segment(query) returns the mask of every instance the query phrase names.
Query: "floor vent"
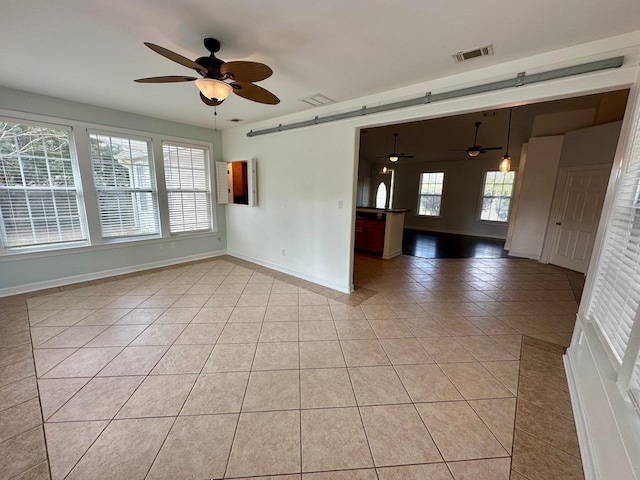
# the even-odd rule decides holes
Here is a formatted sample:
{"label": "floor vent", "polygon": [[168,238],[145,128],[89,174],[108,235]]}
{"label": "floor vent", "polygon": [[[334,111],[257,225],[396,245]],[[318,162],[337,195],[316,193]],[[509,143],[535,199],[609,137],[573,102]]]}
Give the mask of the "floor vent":
{"label": "floor vent", "polygon": [[492,45],[488,45],[486,46],[471,50],[458,52],[452,55],[456,63],[460,63],[471,59],[489,55],[493,55],[494,51]]}

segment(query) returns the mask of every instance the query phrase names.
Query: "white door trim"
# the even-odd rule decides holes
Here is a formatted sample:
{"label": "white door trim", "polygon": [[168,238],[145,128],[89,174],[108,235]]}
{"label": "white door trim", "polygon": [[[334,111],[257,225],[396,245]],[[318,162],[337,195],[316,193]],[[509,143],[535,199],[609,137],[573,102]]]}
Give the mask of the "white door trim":
{"label": "white door trim", "polygon": [[608,163],[589,165],[566,167],[560,167],[556,181],[550,212],[546,229],[546,233],[542,251],[539,262],[549,264],[555,238],[559,230],[554,227],[560,212],[562,197],[564,193],[564,187],[568,172],[584,171],[595,170],[603,168],[611,168],[611,164]]}

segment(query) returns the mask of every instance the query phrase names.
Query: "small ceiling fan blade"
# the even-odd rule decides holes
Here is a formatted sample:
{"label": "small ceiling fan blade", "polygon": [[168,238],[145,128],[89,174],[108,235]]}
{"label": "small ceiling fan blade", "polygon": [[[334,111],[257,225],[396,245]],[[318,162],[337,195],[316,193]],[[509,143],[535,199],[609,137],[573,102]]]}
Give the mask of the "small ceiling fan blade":
{"label": "small ceiling fan blade", "polygon": [[256,62],[242,61],[225,62],[220,68],[220,72],[224,75],[228,75],[239,82],[255,82],[263,80],[271,76],[273,72],[271,68],[264,64]]}
{"label": "small ceiling fan blade", "polygon": [[400,158],[414,158],[414,156],[412,155],[407,155],[401,154],[397,156]]}
{"label": "small ceiling fan blade", "polygon": [[200,97],[202,101],[206,104],[210,106],[218,106],[222,104],[224,100],[218,100],[214,101],[206,97],[201,93],[200,92]]}
{"label": "small ceiling fan blade", "polygon": [[502,147],[496,146],[498,147],[486,147],[480,148],[480,152],[483,153],[487,151],[498,150],[502,150]]}
{"label": "small ceiling fan blade", "polygon": [[162,83],[181,82],[185,82],[192,81],[196,80],[196,77],[180,76],[161,76],[159,77],[150,77],[146,78],[136,79],[133,81],[140,83]]}
{"label": "small ceiling fan blade", "polygon": [[149,42],[143,42],[147,47],[159,54],[167,58],[188,68],[194,69],[200,72],[206,72],[207,69],[203,67],[197,63],[183,56],[169,50],[165,48],[154,44]]}
{"label": "small ceiling fan blade", "polygon": [[267,90],[261,87],[248,82],[232,82],[233,91],[235,94],[252,101],[267,104],[274,105],[280,102],[279,98]]}

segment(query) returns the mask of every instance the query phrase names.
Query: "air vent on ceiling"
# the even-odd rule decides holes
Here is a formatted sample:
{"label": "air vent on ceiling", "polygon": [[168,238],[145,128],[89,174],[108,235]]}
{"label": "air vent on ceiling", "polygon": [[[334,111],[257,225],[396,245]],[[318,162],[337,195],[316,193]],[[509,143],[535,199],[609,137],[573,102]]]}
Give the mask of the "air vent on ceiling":
{"label": "air vent on ceiling", "polygon": [[460,63],[471,59],[493,54],[494,53],[492,44],[486,46],[471,50],[458,52],[452,55],[456,63]]}
{"label": "air vent on ceiling", "polygon": [[235,123],[243,121],[242,119],[238,118],[233,118],[228,120],[229,122],[233,122]]}
{"label": "air vent on ceiling", "polygon": [[324,95],[318,93],[304,98],[299,99],[299,100],[312,106],[319,106],[334,103],[334,100],[329,98]]}

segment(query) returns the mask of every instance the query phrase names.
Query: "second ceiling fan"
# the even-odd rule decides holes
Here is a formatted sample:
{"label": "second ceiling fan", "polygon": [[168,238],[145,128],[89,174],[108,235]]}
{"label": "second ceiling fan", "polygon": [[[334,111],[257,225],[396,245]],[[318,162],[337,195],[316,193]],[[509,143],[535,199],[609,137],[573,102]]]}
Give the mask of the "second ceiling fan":
{"label": "second ceiling fan", "polygon": [[502,148],[501,146],[489,147],[485,147],[478,145],[477,140],[478,136],[478,132],[481,122],[475,122],[475,134],[474,138],[473,145],[463,150],[459,150],[465,152],[471,157],[475,157],[488,151],[497,150],[501,150]]}
{"label": "second ceiling fan", "polygon": [[412,155],[407,155],[403,153],[396,153],[397,145],[397,138],[399,134],[398,133],[394,133],[394,143],[393,152],[388,155],[387,157],[389,161],[393,163],[397,162],[400,158],[414,158],[414,156]]}

